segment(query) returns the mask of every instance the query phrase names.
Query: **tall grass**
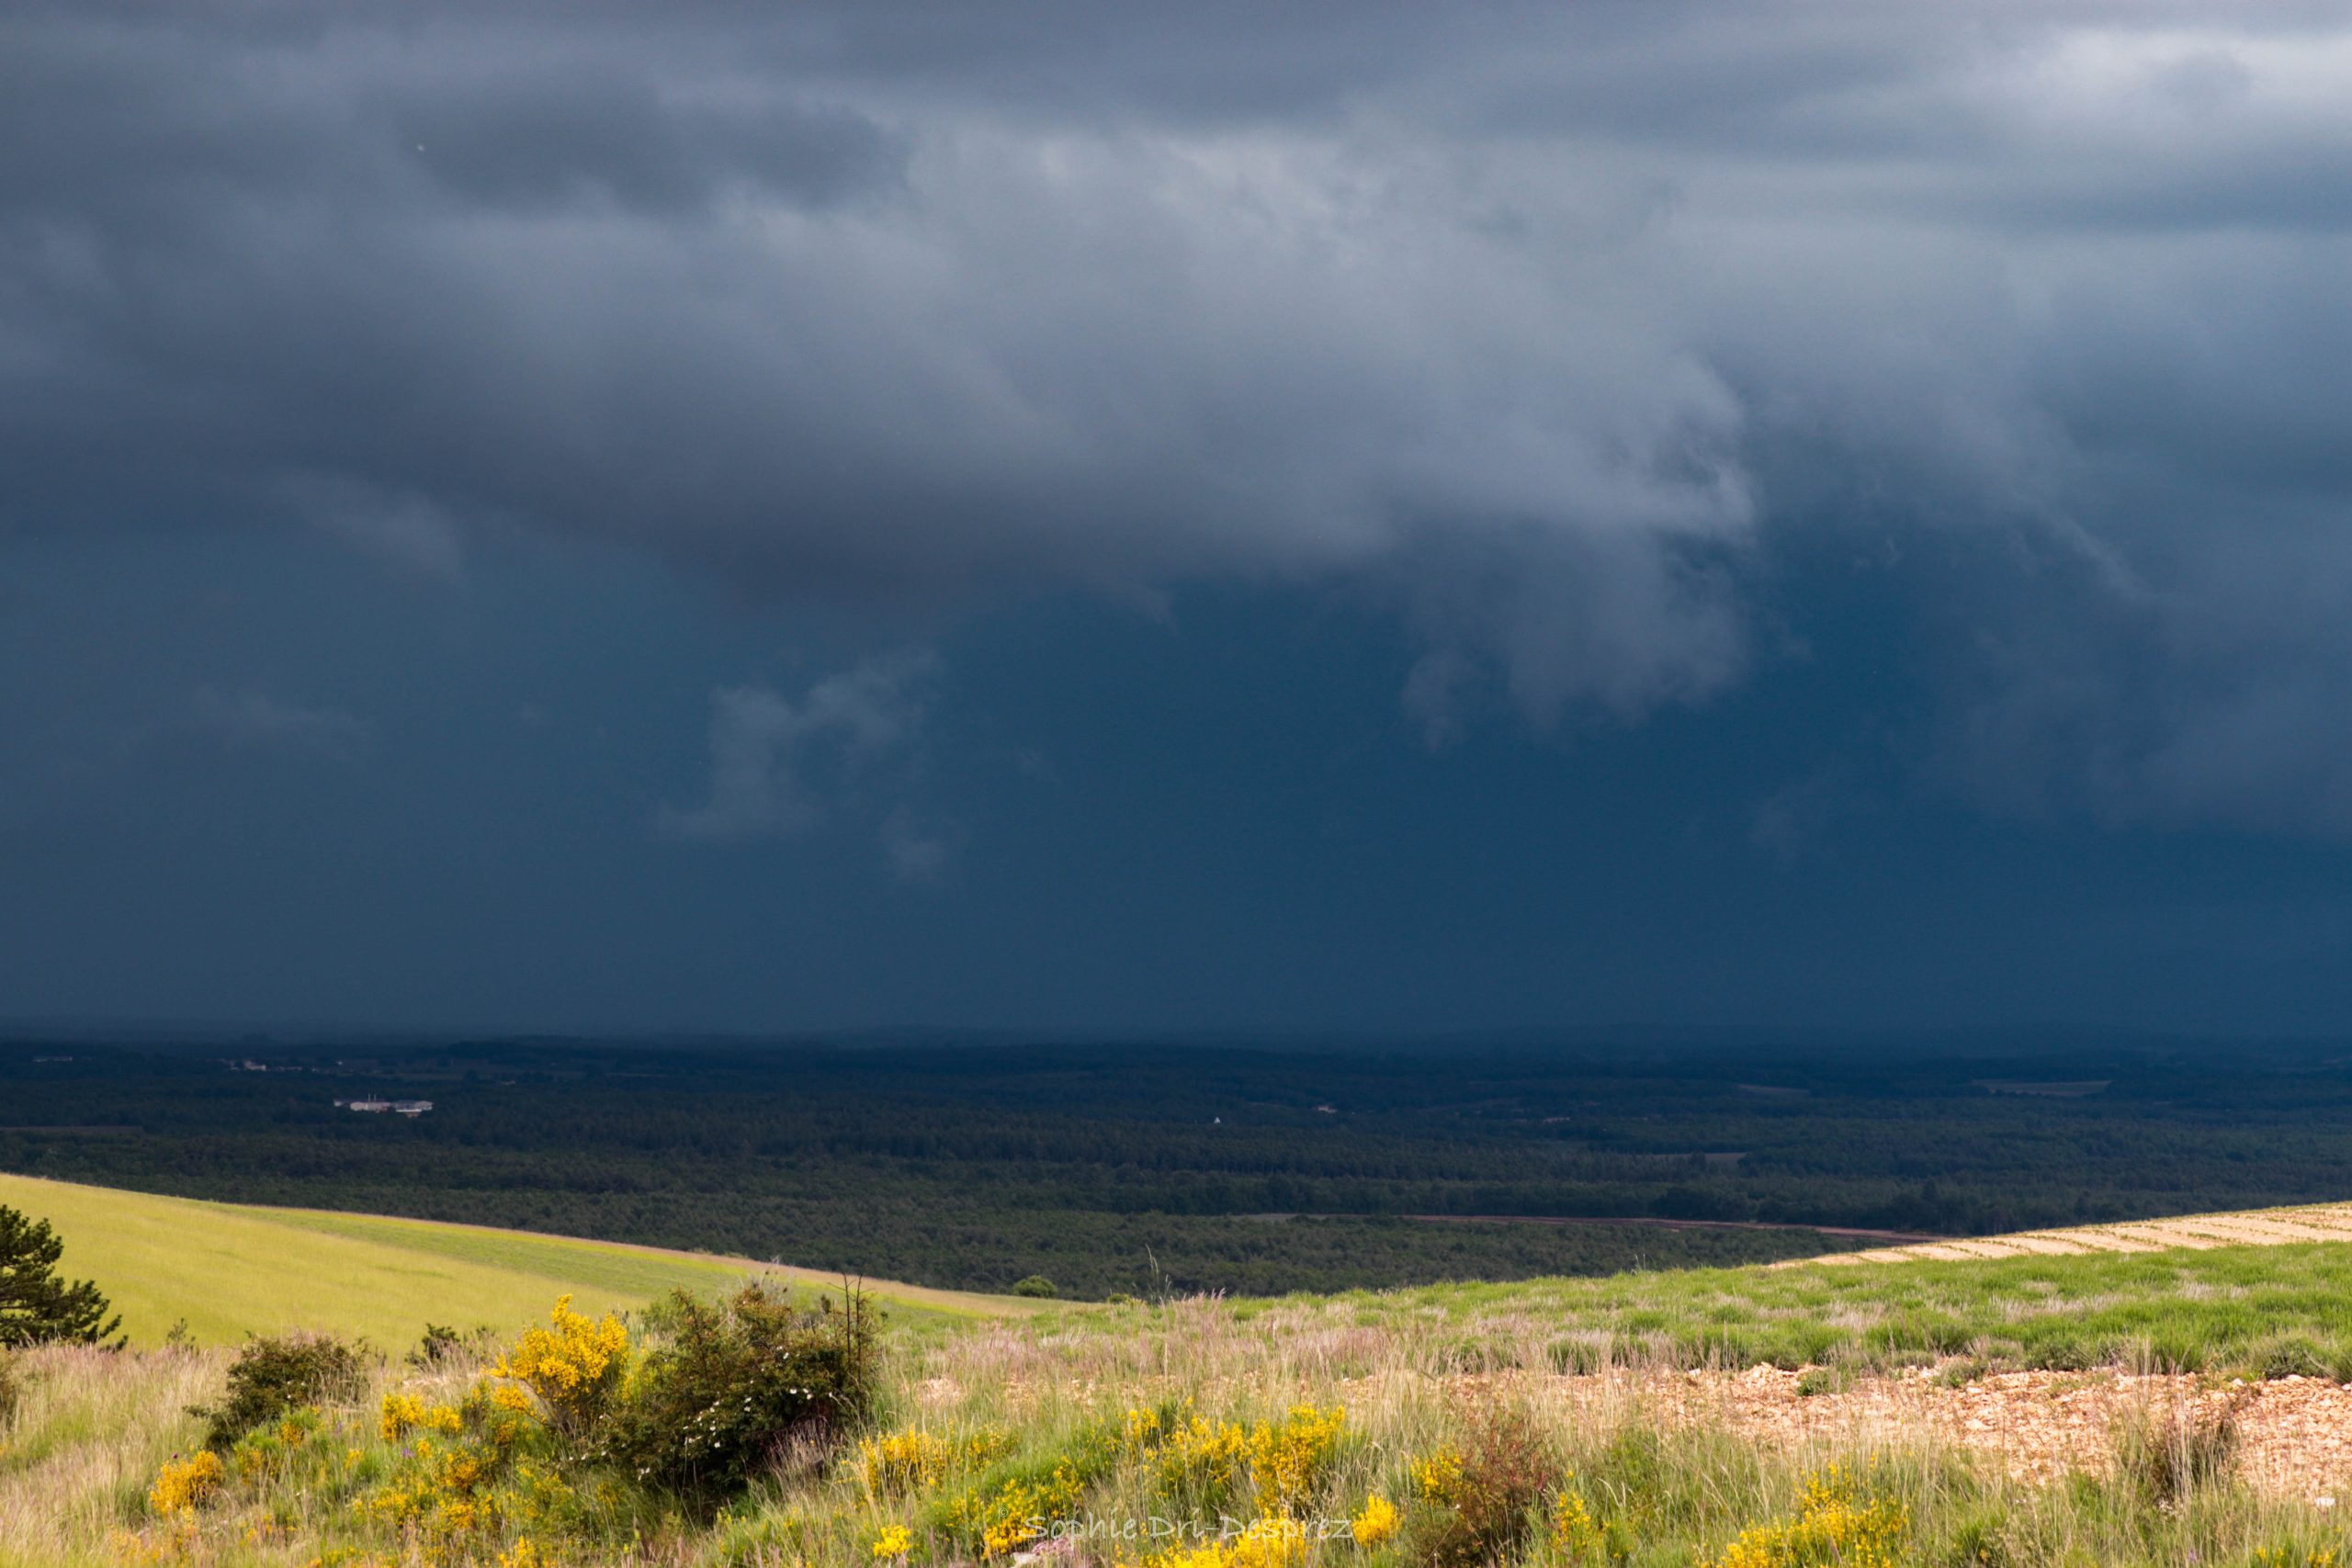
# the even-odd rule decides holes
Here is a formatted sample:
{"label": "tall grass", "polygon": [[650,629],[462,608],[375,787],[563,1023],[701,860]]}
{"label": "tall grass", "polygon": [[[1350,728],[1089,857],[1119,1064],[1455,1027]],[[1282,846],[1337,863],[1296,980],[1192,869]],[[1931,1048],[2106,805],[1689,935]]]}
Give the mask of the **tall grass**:
{"label": "tall grass", "polygon": [[51,1568],[117,1561],[107,1546],[109,1532],[137,1518],[153,1475],[166,1459],[200,1442],[202,1423],[186,1412],[188,1405],[218,1391],[221,1357],[184,1353],[121,1354],[86,1348],[51,1348],[23,1352],[17,1358],[21,1390],[14,1416],[0,1427],[0,1563],[8,1568]]}
{"label": "tall grass", "polygon": [[1838,1366],[1883,1371],[1966,1355],[1995,1368],[2075,1370],[2112,1363],[2267,1377],[2296,1372],[2352,1382],[2352,1248],[2336,1243],[2160,1253],[1832,1266],[1803,1264],[1534,1281],[1510,1285],[1466,1284],[1238,1303],[1238,1312],[1279,1325],[1299,1314],[1425,1336],[1464,1370],[1499,1367],[1578,1371],[1607,1364]]}
{"label": "tall grass", "polygon": [[[2256,1493],[2237,1476],[2227,1416],[2156,1406],[2125,1412],[2108,1459],[2051,1485],[2012,1480],[1995,1457],[1945,1446],[1924,1423],[1759,1442],[1663,1397],[1684,1379],[1675,1317],[1721,1295],[1668,1280],[1656,1352],[1628,1335],[1584,1371],[1562,1373],[1552,1350],[1563,1325],[1522,1308],[1479,1316],[1430,1295],[1252,1304],[1194,1300],[899,1337],[889,1348],[878,1412],[831,1461],[817,1449],[777,1450],[749,1495],[709,1515],[606,1477],[578,1488],[610,1497],[572,1533],[537,1531],[534,1549],[569,1564],[656,1563],[671,1568],[976,1562],[1002,1499],[1030,1500],[1082,1530],[1082,1553],[1055,1565],[1170,1562],[1194,1568],[1399,1568],[1410,1562],[1641,1565],[2088,1564],[2312,1568],[2352,1548],[2333,1509]],[[224,1353],[41,1350],[25,1356],[22,1402],[0,1445],[0,1565],[121,1563],[141,1550],[175,1551],[145,1499],[159,1466],[201,1439],[188,1407],[219,1398],[227,1368]],[[462,1351],[424,1366],[378,1365],[357,1398],[322,1416],[355,1455],[337,1487],[234,1483],[203,1511],[180,1562],[294,1568],[319,1561],[423,1566],[432,1554],[357,1506],[401,1453],[375,1427],[385,1393],[454,1401],[482,1370]],[[1256,1550],[1225,1532],[1277,1517],[1330,1537]],[[1360,1546],[1352,1529],[1379,1497],[1397,1513],[1396,1531]],[[518,1548],[508,1531],[442,1560],[490,1563]],[[1009,1538],[995,1564],[1042,1543]]]}

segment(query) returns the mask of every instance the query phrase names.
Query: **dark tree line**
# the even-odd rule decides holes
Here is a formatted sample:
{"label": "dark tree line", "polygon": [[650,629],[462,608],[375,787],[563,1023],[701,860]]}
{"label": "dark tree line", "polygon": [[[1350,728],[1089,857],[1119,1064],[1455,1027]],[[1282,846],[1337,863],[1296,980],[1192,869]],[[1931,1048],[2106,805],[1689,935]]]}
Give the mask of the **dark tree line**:
{"label": "dark tree line", "polygon": [[[37,1043],[0,1054],[0,1168],[197,1197],[416,1215],[738,1253],[946,1286],[1002,1290],[1033,1272],[1081,1297],[1171,1287],[1252,1292],[1747,1261],[1850,1245],[1797,1230],[1424,1223],[1414,1216],[1668,1219],[1969,1234],[2352,1195],[2352,1077],[2340,1053],[2071,1050],[2006,1060],[1949,1050],[1502,1050],[1450,1054],[1113,1047],[674,1048],[558,1042],[484,1042],[421,1049],[269,1047],[266,1072],[231,1071],[216,1054]],[[337,1098],[430,1098],[435,1111],[414,1122],[336,1109]]]}

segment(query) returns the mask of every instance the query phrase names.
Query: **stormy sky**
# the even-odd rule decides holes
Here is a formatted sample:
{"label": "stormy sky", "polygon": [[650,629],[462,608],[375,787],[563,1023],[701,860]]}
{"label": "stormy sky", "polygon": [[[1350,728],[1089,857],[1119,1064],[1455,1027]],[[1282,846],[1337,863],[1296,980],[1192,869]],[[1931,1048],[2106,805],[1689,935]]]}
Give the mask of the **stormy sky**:
{"label": "stormy sky", "polygon": [[1031,5],[112,5],[0,0],[0,1017],[240,1020],[390,1028],[802,1030],[908,1023],[1069,1030],[1415,1031],[1623,1023],[1999,1027],[2055,1021],[2214,1033],[2352,1031],[2352,13],[2318,4]]}

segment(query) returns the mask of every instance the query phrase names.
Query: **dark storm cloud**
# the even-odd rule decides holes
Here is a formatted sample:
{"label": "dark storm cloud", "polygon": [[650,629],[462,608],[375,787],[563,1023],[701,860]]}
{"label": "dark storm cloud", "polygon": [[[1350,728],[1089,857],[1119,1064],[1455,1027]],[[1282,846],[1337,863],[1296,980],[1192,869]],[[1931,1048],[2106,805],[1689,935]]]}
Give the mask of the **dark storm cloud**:
{"label": "dark storm cloud", "polygon": [[2352,480],[2351,302],[2352,27],[2329,10],[2282,6],[949,7],[864,4],[662,12],[596,7],[16,8],[0,26],[0,507],[24,527],[195,525],[295,515],[413,570],[458,574],[475,530],[517,527],[623,543],[774,599],[898,605],[1069,582],[1133,593],[1203,578],[1348,582],[1391,603],[1428,648],[1406,702],[1434,736],[1486,682],[1535,717],[1706,700],[1758,666],[1778,543],[1809,525],[2016,537],[2034,587],[1963,572],[1936,592],[1948,702],[1931,749],[1980,800],[2132,819],[2352,831],[2352,746],[2335,727]]}

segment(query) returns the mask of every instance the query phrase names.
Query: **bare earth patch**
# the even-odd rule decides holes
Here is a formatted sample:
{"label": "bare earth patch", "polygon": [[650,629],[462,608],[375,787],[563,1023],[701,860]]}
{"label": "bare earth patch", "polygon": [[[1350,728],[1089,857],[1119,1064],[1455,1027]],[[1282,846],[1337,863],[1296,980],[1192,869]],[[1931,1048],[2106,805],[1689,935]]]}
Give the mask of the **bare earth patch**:
{"label": "bare earth patch", "polygon": [[2235,1406],[2238,1472],[2256,1491],[2334,1506],[2335,1498],[2352,1498],[2352,1386],[2301,1377],[2217,1386],[2191,1375],[2033,1371],[1994,1373],[1955,1388],[1923,1371],[1859,1379],[1841,1390],[1801,1395],[1799,1372],[1758,1366],[1740,1373],[1670,1372],[1574,1375],[1545,1380],[1541,1398],[1591,1414],[1636,1405],[1652,1418],[1679,1427],[1718,1427],[1783,1450],[1924,1445],[1955,1448],[1978,1455],[2018,1481],[2040,1485],[2075,1472],[2099,1473],[2110,1466],[2118,1423],[2135,1413],[2167,1424]]}

